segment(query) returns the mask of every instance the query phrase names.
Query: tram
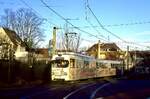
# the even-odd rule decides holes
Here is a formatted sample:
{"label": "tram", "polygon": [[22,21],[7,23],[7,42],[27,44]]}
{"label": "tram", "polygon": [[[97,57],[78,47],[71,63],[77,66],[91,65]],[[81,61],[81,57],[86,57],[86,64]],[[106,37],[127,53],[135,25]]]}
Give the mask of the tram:
{"label": "tram", "polygon": [[116,74],[116,67],[114,66],[118,66],[122,65],[122,61],[118,61],[106,60],[96,59],[93,57],[76,53],[72,52],[59,52],[59,54],[53,56],[51,62],[51,76],[52,80],[62,80],[67,81],[78,80],[92,78],[102,77],[111,76],[115,76]]}

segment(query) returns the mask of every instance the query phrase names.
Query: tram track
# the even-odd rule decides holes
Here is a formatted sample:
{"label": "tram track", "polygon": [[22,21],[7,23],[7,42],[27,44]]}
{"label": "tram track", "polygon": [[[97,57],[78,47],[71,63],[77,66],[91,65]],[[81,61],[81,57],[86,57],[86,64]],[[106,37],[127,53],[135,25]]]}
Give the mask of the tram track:
{"label": "tram track", "polygon": [[[9,96],[10,97],[12,96],[13,97],[18,97],[20,99],[44,99],[42,98],[47,99],[91,99],[90,97],[98,96],[96,95],[97,91],[100,86],[104,86],[106,84],[110,82],[107,80],[88,80],[86,81],[70,82],[53,82],[49,85],[42,86],[24,90],[21,89],[20,91],[14,90],[14,94],[10,95]],[[7,96],[5,95],[2,96],[5,97],[9,97]],[[8,91],[7,95],[10,93]],[[12,98],[8,98],[10,99]]]}
{"label": "tram track", "polygon": [[[133,97],[132,99],[135,99],[139,97],[146,97],[150,95],[149,93],[150,91],[150,84],[149,86],[150,81],[140,81],[134,80],[136,81],[120,80],[107,78],[107,79],[93,81],[89,80],[90,81],[72,82],[57,82],[59,83],[53,82],[52,84],[39,87],[37,87],[26,89],[15,89],[12,94],[12,90],[5,90],[5,92],[1,93],[0,98],[5,99],[28,99],[104,99],[112,99],[111,97],[115,97],[113,99],[117,99],[121,97],[129,97],[129,98],[125,98],[127,99],[131,99],[130,98],[131,97]],[[119,95],[121,94],[122,96]]]}
{"label": "tram track", "polygon": [[99,87],[94,91],[93,92],[90,97],[90,99],[94,99],[96,95],[97,92],[106,86],[110,85],[112,83],[108,82],[110,83],[106,83]]}
{"label": "tram track", "polygon": [[75,90],[71,92],[67,95],[64,97],[62,98],[65,99],[83,99],[81,98],[86,99],[93,99],[95,96],[97,92],[98,91],[104,87],[110,84],[110,82],[106,80],[105,80],[101,82],[97,82],[83,86],[82,87]]}
{"label": "tram track", "polygon": [[[71,92],[78,88],[82,87],[80,86],[86,86],[94,84],[92,83],[94,82],[90,82],[90,84],[87,84],[87,82],[79,82],[81,83],[77,82],[79,83],[75,82],[73,83],[71,82],[53,82],[53,83],[50,88],[49,86],[48,88],[43,90],[37,91],[30,93],[29,92],[22,94],[21,95],[19,99],[42,99],[42,97],[46,97],[46,99],[49,97],[50,98],[57,99],[59,99],[65,96],[62,95],[66,95]],[[58,94],[60,95],[57,95]]]}
{"label": "tram track", "polygon": [[83,89],[88,88],[86,87],[90,87],[96,84],[97,83],[92,84],[89,84],[78,89],[70,93],[62,99],[68,99],[74,94],[78,92]]}

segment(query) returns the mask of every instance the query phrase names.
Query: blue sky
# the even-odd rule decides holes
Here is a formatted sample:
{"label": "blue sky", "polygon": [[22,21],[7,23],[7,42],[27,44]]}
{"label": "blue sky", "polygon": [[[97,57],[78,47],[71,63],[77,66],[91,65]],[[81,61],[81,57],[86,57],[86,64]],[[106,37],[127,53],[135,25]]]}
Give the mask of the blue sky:
{"label": "blue sky", "polygon": [[[128,23],[145,22],[149,22],[150,20],[150,14],[149,12],[150,8],[149,3],[150,5],[150,0],[89,0],[89,4],[91,8],[99,20],[103,25],[126,24]],[[99,25],[92,15],[89,10],[85,9],[85,1],[87,0],[44,0],[48,5],[64,17],[66,18],[75,19],[79,19],[77,20],[70,20],[71,23],[79,27],[90,26],[90,24],[85,20],[86,16],[88,17],[88,21],[89,21],[95,26],[99,26]],[[113,33],[114,33],[119,36],[123,39],[127,41],[131,41],[140,43],[145,45],[149,45],[150,43],[141,43],[144,42],[150,42],[150,24],[146,23],[148,24],[140,24],[124,26],[120,26],[116,27],[114,26],[110,27],[106,27],[107,29]],[[50,21],[54,23],[59,27],[63,27],[65,23],[66,22],[57,16],[42,4],[40,0],[24,0],[27,4],[38,12],[43,17]],[[1,8],[0,9],[1,15],[3,14],[3,10],[7,8],[9,8],[15,10],[19,8],[29,8],[19,0],[0,0],[0,4]],[[124,43],[99,27],[95,28],[102,34],[97,33],[93,28],[80,28],[83,30],[87,31],[92,34],[97,36],[102,35],[110,38],[110,41],[114,42],[118,42],[118,45],[122,47],[127,47],[125,46],[129,44],[124,44]],[[91,36],[78,30],[74,29],[70,29],[70,31],[74,31],[75,32],[80,33],[82,38],[88,40],[88,42],[83,40],[81,46],[89,46],[94,43],[95,43],[99,40],[98,39]],[[45,34],[46,36],[45,41],[45,45],[48,44],[48,40],[53,37],[52,36],[52,27],[55,26],[47,21],[43,26],[45,30]],[[135,45],[129,45],[134,48],[138,46]],[[61,28],[59,31],[58,29],[58,33],[62,32]]]}

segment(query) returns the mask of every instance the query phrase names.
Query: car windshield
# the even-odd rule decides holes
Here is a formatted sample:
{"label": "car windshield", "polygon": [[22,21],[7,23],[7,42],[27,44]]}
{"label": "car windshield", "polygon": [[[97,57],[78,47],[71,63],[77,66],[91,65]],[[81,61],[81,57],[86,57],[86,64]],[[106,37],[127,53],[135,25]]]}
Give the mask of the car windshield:
{"label": "car windshield", "polygon": [[52,67],[63,68],[68,67],[69,62],[66,60],[53,60],[52,62],[51,60],[51,65]]}

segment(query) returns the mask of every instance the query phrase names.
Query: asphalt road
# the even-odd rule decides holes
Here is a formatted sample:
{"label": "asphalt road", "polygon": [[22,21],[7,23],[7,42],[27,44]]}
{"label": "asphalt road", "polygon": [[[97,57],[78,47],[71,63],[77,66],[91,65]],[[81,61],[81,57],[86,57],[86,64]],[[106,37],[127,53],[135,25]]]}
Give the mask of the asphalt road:
{"label": "asphalt road", "polygon": [[108,80],[103,80],[90,81],[92,80],[73,82],[75,83],[69,82],[56,82],[50,83],[52,84],[38,86],[29,88],[22,88],[4,89],[0,89],[0,99],[145,99],[149,97],[150,97],[150,80],[122,80],[106,79]]}

